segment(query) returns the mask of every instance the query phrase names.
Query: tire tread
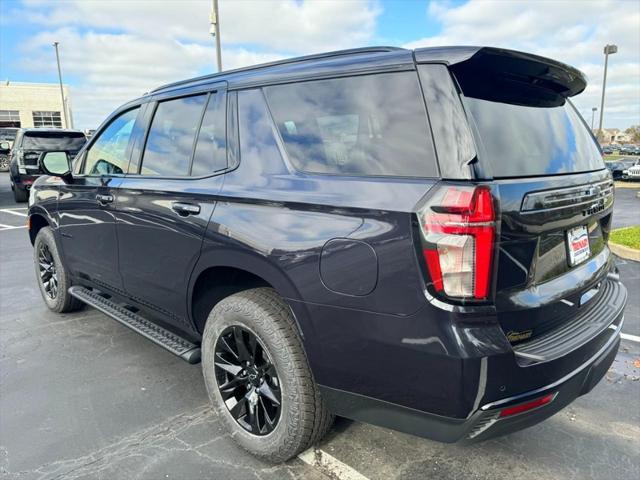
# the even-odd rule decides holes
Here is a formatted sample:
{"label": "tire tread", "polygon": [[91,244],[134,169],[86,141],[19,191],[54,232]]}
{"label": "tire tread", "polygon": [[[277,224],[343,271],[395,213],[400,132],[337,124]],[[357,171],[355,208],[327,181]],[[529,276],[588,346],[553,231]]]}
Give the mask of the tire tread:
{"label": "tire tread", "polygon": [[311,373],[294,318],[289,307],[282,298],[272,288],[256,288],[237,293],[221,301],[212,311],[205,327],[205,337],[209,328],[210,322],[215,322],[216,318],[232,311],[260,320],[271,339],[281,339],[282,344],[275,347],[286,351],[287,364],[285,370],[292,373],[295,389],[290,396],[295,399],[297,408],[292,409],[292,413],[295,417],[291,423],[297,426],[296,431],[289,431],[281,445],[269,452],[250,450],[255,454],[271,462],[280,462],[290,459],[320,440],[327,432],[333,421],[333,416],[327,409]]}

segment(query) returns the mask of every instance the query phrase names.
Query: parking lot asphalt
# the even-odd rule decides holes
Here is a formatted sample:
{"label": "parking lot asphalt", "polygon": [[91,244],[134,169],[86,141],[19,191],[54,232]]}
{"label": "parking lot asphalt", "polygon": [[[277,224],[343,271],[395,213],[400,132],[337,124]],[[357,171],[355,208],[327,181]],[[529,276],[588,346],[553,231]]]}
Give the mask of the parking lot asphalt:
{"label": "parking lot asphalt", "polygon": [[[5,479],[264,479],[312,479],[331,478],[408,479],[640,479],[640,369],[633,364],[640,361],[640,343],[624,338],[615,362],[603,381],[590,393],[542,424],[498,439],[467,447],[439,443],[339,418],[327,438],[313,452],[323,466],[311,466],[297,459],[279,467],[260,462],[234,445],[209,407],[199,366],[189,365],[95,310],[87,308],[72,314],[59,315],[49,312],[42,301],[35,280],[30,245],[24,228],[26,205],[13,203],[6,174],[0,174],[0,478]],[[620,262],[621,276],[630,292],[623,332],[640,337],[640,263]],[[615,219],[619,208],[639,210],[640,201],[633,196],[616,203]],[[333,468],[338,460],[347,470]]]}
{"label": "parking lot asphalt", "polygon": [[640,224],[640,199],[637,195],[640,190],[640,184],[633,184],[629,183],[624,185],[627,187],[638,185],[638,188],[616,188],[616,194],[613,221],[613,228],[621,228]]}

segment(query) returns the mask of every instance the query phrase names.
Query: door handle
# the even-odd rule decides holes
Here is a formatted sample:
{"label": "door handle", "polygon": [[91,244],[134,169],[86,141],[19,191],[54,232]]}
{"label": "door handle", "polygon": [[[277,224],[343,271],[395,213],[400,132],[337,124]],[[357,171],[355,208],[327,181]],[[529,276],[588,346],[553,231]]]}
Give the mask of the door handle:
{"label": "door handle", "polygon": [[100,205],[105,205],[114,201],[114,199],[113,195],[107,194],[98,194],[96,195],[96,199]]}
{"label": "door handle", "polygon": [[180,215],[182,216],[195,215],[199,214],[201,209],[200,205],[191,203],[173,202],[172,205],[172,209]]}

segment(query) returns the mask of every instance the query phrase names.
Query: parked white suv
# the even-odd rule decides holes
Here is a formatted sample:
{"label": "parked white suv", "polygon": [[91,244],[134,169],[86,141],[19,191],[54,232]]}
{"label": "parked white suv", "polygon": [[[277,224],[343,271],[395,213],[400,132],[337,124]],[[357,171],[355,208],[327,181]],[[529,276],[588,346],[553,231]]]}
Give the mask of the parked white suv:
{"label": "parked white suv", "polygon": [[623,179],[631,180],[635,180],[636,181],[640,180],[640,164],[637,164],[623,171]]}

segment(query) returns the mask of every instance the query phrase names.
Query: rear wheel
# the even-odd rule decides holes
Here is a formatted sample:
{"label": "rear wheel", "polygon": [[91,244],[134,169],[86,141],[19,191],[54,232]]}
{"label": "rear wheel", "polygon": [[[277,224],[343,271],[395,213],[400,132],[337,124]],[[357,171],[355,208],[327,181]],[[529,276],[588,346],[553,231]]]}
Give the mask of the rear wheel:
{"label": "rear wheel", "polygon": [[234,294],[218,303],[209,315],[202,340],[202,363],[205,382],[210,399],[219,416],[237,443],[250,452],[272,462],[281,462],[290,459],[322,438],[331,425],[333,417],[327,410],[313,379],[292,315],[287,305],[272,288],[258,288]]}
{"label": "rear wheel", "polygon": [[38,283],[42,296],[49,309],[58,313],[63,313],[73,311],[82,307],[83,303],[69,294],[68,290],[71,285],[71,281],[68,273],[62,263],[55,241],[53,232],[50,227],[43,227],[37,234],[34,244],[34,258],[35,270]]}
{"label": "rear wheel", "polygon": [[16,186],[14,186],[13,191],[14,199],[15,201],[20,203],[25,202],[27,201],[29,196],[29,192]]}

